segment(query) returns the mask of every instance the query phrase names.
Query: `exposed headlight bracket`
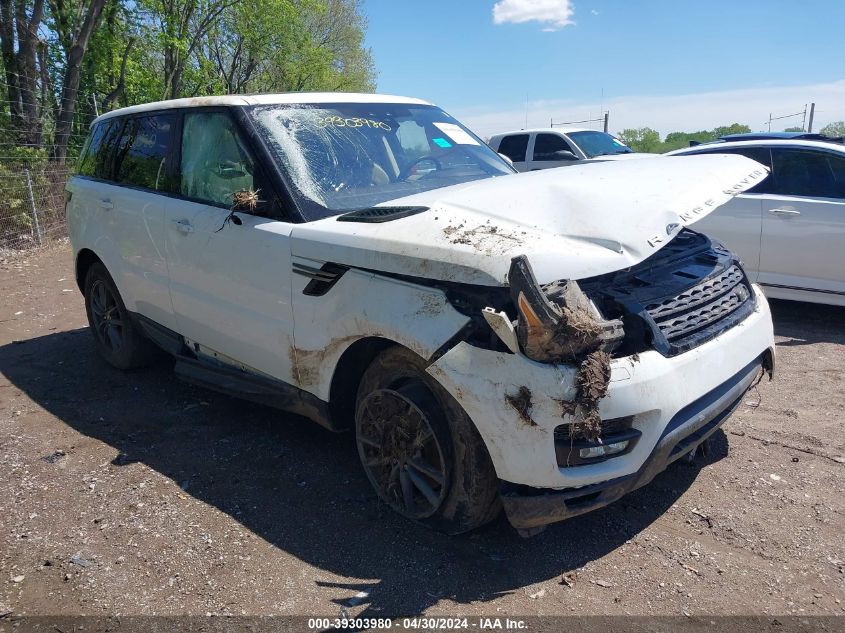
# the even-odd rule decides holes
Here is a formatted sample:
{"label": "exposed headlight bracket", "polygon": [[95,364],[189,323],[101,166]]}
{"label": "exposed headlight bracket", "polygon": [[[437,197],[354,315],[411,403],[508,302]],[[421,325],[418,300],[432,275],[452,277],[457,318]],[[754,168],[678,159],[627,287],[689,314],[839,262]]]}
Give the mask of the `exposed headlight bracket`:
{"label": "exposed headlight bracket", "polygon": [[524,354],[534,360],[541,362],[577,362],[590,353],[598,350],[609,352],[621,343],[624,333],[621,320],[605,320],[574,280],[567,280],[557,283],[554,301],[541,289],[525,256],[521,255],[512,259],[508,279],[512,298],[518,312],[517,338]]}

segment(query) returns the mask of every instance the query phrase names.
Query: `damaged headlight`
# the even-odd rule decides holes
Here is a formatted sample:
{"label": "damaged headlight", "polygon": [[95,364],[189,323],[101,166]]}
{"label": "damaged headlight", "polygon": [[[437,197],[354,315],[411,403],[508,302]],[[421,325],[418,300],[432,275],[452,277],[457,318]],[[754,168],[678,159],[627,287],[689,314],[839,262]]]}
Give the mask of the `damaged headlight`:
{"label": "damaged headlight", "polygon": [[583,292],[576,281],[568,280],[557,283],[546,292],[538,284],[526,256],[520,256],[512,259],[508,278],[512,299],[517,308],[518,320],[516,331],[520,347],[526,356],[539,362],[562,363],[576,363],[592,352],[600,350],[609,353],[621,343],[624,337],[622,320],[605,320],[595,306]]}

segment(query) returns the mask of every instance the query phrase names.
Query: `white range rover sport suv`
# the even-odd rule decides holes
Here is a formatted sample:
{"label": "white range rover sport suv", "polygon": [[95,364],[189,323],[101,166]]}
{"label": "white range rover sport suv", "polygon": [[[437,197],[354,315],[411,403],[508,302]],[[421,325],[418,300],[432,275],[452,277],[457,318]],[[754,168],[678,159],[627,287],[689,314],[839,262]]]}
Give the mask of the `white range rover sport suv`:
{"label": "white range rover sport suv", "polygon": [[451,534],[469,530],[490,521],[502,508],[521,535],[606,505],[646,483],[670,463],[693,452],[718,429],[754,381],[773,371],[774,343],[768,303],[729,250],[686,227],[768,176],[766,168],[742,156],[655,158],[519,174],[469,130],[436,106],[414,99],[364,94],[284,94],[172,100],[116,110],[95,119],[76,174],[67,183],[67,213],[79,284],[99,353],[119,370],[140,367],[158,348],[174,356],[177,376],[193,383],[305,416],[332,430],[353,430],[365,473],[382,500],[406,517]]}

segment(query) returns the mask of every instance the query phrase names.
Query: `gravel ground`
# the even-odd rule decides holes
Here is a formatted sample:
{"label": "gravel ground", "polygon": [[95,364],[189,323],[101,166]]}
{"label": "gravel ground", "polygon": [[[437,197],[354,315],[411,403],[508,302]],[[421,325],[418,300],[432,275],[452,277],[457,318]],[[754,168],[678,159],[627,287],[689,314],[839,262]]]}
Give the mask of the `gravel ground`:
{"label": "gravel ground", "polygon": [[845,614],[845,435],[841,429],[845,406],[845,309],[773,301],[779,355],[775,381],[761,383],[717,436],[712,454],[695,464],[678,463],[645,488],[600,511],[553,526],[533,539],[521,540],[503,519],[471,535],[449,538],[414,526],[379,504],[359,466],[350,435],[334,435],[301,419],[179,383],[165,360],[144,372],[120,373],[97,358],[74,281],[69,247],[64,246],[0,262],[0,529],[0,614],[281,614],[338,616],[340,612],[371,617],[411,615],[512,616],[567,614]]}

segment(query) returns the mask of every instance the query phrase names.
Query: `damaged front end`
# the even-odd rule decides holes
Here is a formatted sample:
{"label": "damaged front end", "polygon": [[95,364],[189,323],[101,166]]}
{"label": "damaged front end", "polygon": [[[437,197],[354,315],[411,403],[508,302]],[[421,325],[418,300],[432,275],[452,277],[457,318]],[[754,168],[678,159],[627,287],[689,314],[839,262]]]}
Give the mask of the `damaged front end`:
{"label": "damaged front end", "polygon": [[525,256],[511,259],[508,295],[482,313],[496,342],[487,344],[480,328],[437,358],[427,370],[460,402],[482,436],[501,482],[500,495],[510,522],[520,530],[529,530],[604,506],[649,481],[672,462],[692,452],[718,429],[763,372],[771,373],[774,346],[771,316],[765,298],[749,281],[736,258],[719,244],[686,228],[660,250],[634,266],[596,277],[539,284]]}
{"label": "damaged front end", "polygon": [[570,426],[572,436],[582,435],[588,440],[597,441],[601,434],[601,418],[598,411],[598,403],[606,394],[610,379],[610,353],[620,345],[624,337],[623,322],[619,319],[605,320],[575,280],[564,280],[543,288],[538,285],[526,256],[520,256],[512,259],[509,277],[511,295],[518,312],[517,339],[522,352],[529,358],[539,362],[559,364],[564,363],[579,367],[575,380],[577,394],[572,401],[561,403],[563,413],[573,416],[578,421]]}
{"label": "damaged front end", "polygon": [[[610,365],[614,357],[630,357],[635,361],[639,359],[639,353],[654,350],[667,358],[695,348],[746,318],[755,307],[753,290],[739,262],[726,248],[703,235],[684,229],[662,250],[634,267],[582,281],[562,280],[541,286],[537,282],[527,257],[521,256],[512,259],[509,275],[510,293],[517,317],[510,347],[536,362],[571,365],[578,369],[575,379],[576,395],[572,400],[561,402],[562,414],[571,416],[574,421],[569,427],[569,438],[601,442],[602,420],[599,414],[599,401],[606,396],[610,378]],[[489,318],[497,333],[504,328]]]}

